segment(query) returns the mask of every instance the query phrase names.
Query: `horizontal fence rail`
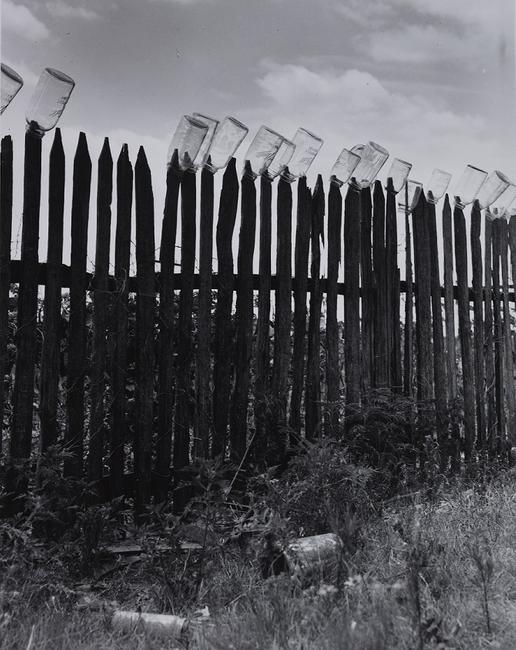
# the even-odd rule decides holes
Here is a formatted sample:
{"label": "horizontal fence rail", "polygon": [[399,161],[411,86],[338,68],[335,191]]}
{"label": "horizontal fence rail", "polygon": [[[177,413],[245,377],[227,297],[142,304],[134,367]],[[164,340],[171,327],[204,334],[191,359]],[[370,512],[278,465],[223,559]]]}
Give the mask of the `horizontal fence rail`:
{"label": "horizontal fence rail", "polygon": [[[151,173],[142,147],[133,167],[126,144],[114,162],[107,138],[96,164],[92,164],[86,136],[81,132],[74,158],[71,216],[71,264],[63,264],[65,155],[57,128],[49,160],[47,261],[38,260],[41,186],[41,147],[28,133],[25,142],[24,200],[21,259],[11,259],[12,225],[12,140],[2,138],[0,240],[0,450],[6,461],[5,490],[16,495],[27,489],[26,463],[58,445],[64,449],[64,475],[89,479],[100,499],[130,494],[140,515],[151,502],[173,498],[175,510],[182,511],[192,492],[184,480],[195,458],[225,457],[242,470],[280,464],[303,440],[335,435],[351,446],[362,435],[379,399],[392,405],[413,403],[405,431],[415,452],[411,461],[422,470],[435,454],[444,473],[483,457],[505,455],[516,442],[516,397],[514,391],[514,349],[511,304],[516,301],[512,280],[516,277],[516,219],[488,218],[475,203],[469,216],[445,198],[440,206],[427,203],[423,192],[413,213],[404,215],[403,233],[398,231],[396,196],[391,182],[360,190],[325,186],[320,175],[312,190],[304,177],[292,185],[280,177],[275,191],[269,178],[238,177],[234,158],[225,169],[220,196],[214,194],[213,173],[203,169],[198,189],[194,173],[181,173],[173,161],[163,179],[167,190],[163,209],[159,260],[155,260],[155,206]],[[95,271],[87,272],[89,222],[96,222]],[[130,275],[132,218],[136,232],[136,274]],[[376,448],[386,445],[389,426],[381,424]],[[113,261],[109,252],[112,232],[115,240]],[[95,174],[97,195],[89,196]],[[404,255],[399,255],[399,241],[405,241]],[[324,255],[328,273],[320,275]],[[232,242],[236,232],[238,241],[235,257]],[[259,274],[253,273],[253,259],[257,259]],[[338,281],[341,264],[344,282]]]}

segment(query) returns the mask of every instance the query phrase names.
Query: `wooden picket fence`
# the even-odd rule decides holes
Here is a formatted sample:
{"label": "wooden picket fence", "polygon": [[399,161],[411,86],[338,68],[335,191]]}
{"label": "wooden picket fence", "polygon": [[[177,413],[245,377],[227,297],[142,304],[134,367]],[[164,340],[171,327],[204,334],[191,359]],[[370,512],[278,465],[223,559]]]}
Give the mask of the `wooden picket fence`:
{"label": "wooden picket fence", "polygon": [[[155,258],[155,212],[151,173],[142,147],[132,168],[127,147],[122,147],[115,170],[107,138],[97,163],[95,274],[86,272],[92,165],[85,135],[81,133],[74,159],[70,267],[63,265],[64,177],[65,158],[60,133],[56,130],[49,163],[48,251],[45,264],[38,259],[41,176],[41,141],[26,135],[23,228],[20,260],[11,260],[12,220],[12,140],[4,136],[1,151],[0,281],[0,368],[13,376],[0,383],[0,409],[5,457],[12,468],[58,443],[66,448],[64,475],[87,478],[113,497],[132,490],[138,512],[153,500],[165,500],[192,459],[228,455],[236,463],[277,464],[295,441],[329,435],[344,438],[375,392],[414,399],[416,418],[430,412],[434,424],[431,436],[440,450],[443,471],[457,469],[483,455],[504,455],[516,439],[513,351],[509,301],[509,251],[512,276],[516,278],[516,219],[485,219],[481,242],[481,212],[476,203],[471,210],[469,247],[465,215],[446,198],[438,210],[422,196],[413,214],[405,216],[405,280],[400,280],[396,197],[390,180],[385,191],[378,180],[371,189],[342,191],[332,183],[326,195],[320,175],[312,191],[303,177],[294,185],[278,180],[274,211],[272,181],[238,176],[234,158],[225,169],[215,222],[214,176],[204,169],[200,176],[200,205],[194,173],[178,174],[172,164],[167,174],[158,273]],[[64,380],[62,376],[63,290],[68,290],[67,349]],[[136,276],[129,276],[133,196],[136,225]],[[232,242],[240,197],[238,260],[233,259]],[[7,473],[5,490],[22,490],[15,469]],[[114,274],[110,274],[110,229],[116,228]],[[321,278],[321,239],[326,238],[327,278]],[[177,488],[174,499],[181,509],[189,493]],[[43,317],[38,314],[38,286],[44,285]],[[13,338],[8,308],[15,306],[17,323]],[[450,408],[458,402],[464,416],[450,419]],[[338,296],[343,296],[344,318],[339,324]],[[116,220],[111,217],[112,191],[116,191]],[[175,249],[180,246],[180,273],[176,273]],[[271,274],[271,255],[276,252],[276,274]],[[15,364],[10,366],[13,339],[16,347]],[[259,260],[259,274],[253,274],[253,257]],[[199,240],[198,274],[195,270],[197,236]],[[293,216],[293,192],[297,192],[297,213]],[[276,222],[277,240],[272,240],[273,218]],[[337,281],[342,262],[345,282]],[[212,265],[214,243],[218,268]],[[17,300],[9,296],[17,284]],[[441,284],[440,250],[444,272]]]}

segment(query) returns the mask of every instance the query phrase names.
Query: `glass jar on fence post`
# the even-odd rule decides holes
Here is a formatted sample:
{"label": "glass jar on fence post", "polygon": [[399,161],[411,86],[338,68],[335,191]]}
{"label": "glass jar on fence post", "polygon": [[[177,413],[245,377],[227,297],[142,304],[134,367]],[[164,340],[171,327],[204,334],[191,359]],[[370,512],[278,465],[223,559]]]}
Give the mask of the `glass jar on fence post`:
{"label": "glass jar on fence post", "polygon": [[488,176],[482,185],[476,197],[479,203],[480,209],[485,209],[494,203],[505,191],[509,186],[511,184],[509,179],[500,171],[496,170]]}
{"label": "glass jar on fence post", "polygon": [[516,208],[516,184],[510,182],[509,186],[504,191],[499,198],[497,202],[497,206],[502,214],[507,218],[505,219],[510,219],[511,213],[511,207],[513,213]]}
{"label": "glass jar on fence post", "polygon": [[330,181],[340,187],[345,183],[348,182],[360,161],[360,156],[345,148],[344,148],[339,155],[339,156],[334,164],[330,173]]}
{"label": "glass jar on fence post", "polygon": [[216,130],[212,141],[207,153],[208,158],[205,163],[206,167],[213,173],[220,169],[225,168],[248,133],[248,127],[243,124],[233,117],[227,116],[220,124]]}
{"label": "glass jar on fence post", "polygon": [[267,171],[277,152],[284,139],[280,134],[267,127],[262,125],[255,136],[245,155],[244,160],[250,164],[248,170],[253,180]]}
{"label": "glass jar on fence post", "polygon": [[28,129],[35,134],[42,136],[48,131],[54,128],[59,120],[67,104],[71,94],[75,86],[74,80],[64,73],[53,68],[45,68],[40,77],[31,99],[26,115],[26,120]]}
{"label": "glass jar on fence post", "polygon": [[199,121],[204,123],[208,126],[208,130],[199,150],[193,162],[193,169],[196,170],[205,165],[207,160],[207,155],[217,128],[219,124],[219,120],[203,114],[194,112],[192,113],[192,117]]}
{"label": "glass jar on fence post", "polygon": [[291,183],[298,177],[305,176],[310,166],[320,150],[323,144],[323,140],[317,136],[303,128],[299,128],[291,142],[295,145],[295,149],[287,167],[284,167],[281,174],[284,179]]}
{"label": "glass jar on fence post", "polygon": [[444,195],[452,178],[452,174],[437,168],[433,170],[427,188],[427,201],[435,205]]}
{"label": "glass jar on fence post", "polygon": [[479,192],[479,191],[487,176],[487,172],[484,171],[471,165],[467,165],[461,177],[458,182],[454,192],[454,196],[457,207],[462,209],[467,205],[473,202]]}
{"label": "glass jar on fence post", "polygon": [[183,115],[179,122],[170,144],[167,157],[167,163],[171,165],[174,152],[177,149],[177,163],[180,171],[184,171],[189,170],[194,171],[194,161],[207,134],[208,130],[208,125],[195,118],[187,115]]}
{"label": "glass jar on fence post", "polygon": [[423,188],[422,183],[411,179],[407,181],[405,192],[401,194],[402,198],[398,203],[398,210],[406,214],[411,213],[417,205]]}
{"label": "glass jar on fence post", "polygon": [[270,180],[272,180],[281,173],[288,165],[294,153],[296,146],[292,141],[285,139],[284,138],[277,152],[270,164],[267,171],[267,175]]}
{"label": "glass jar on fence post", "polygon": [[11,102],[22,87],[24,82],[22,78],[15,70],[3,63],[1,65],[1,101],[0,116]]}
{"label": "glass jar on fence post", "polygon": [[412,164],[401,159],[395,158],[392,162],[389,170],[387,174],[387,179],[392,178],[393,187],[395,194],[399,193],[406,183],[408,176],[412,168]]}
{"label": "glass jar on fence post", "polygon": [[387,160],[389,156],[389,152],[385,148],[378,144],[371,141],[364,145],[355,145],[350,151],[359,155],[361,159],[354,172],[351,181],[351,185],[357,189],[363,189],[371,186],[376,177]]}

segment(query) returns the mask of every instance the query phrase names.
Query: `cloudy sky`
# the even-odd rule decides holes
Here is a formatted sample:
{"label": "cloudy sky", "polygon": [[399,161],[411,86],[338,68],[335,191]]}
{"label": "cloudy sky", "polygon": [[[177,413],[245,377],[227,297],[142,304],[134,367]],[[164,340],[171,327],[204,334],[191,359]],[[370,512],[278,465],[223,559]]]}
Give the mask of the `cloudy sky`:
{"label": "cloudy sky", "polygon": [[[369,140],[381,143],[394,155],[414,163],[412,177],[425,182],[434,166],[458,174],[467,162],[487,170],[499,168],[516,179],[515,0],[259,0],[1,0],[2,16],[1,58],[23,75],[27,84],[3,115],[2,134],[10,133],[18,140],[23,133],[24,109],[42,67],[53,66],[73,76],[77,85],[61,122],[70,155],[80,129],[88,134],[93,157],[97,157],[103,136],[110,135],[115,156],[123,142],[129,142],[134,160],[138,143],[145,145],[155,178],[162,174],[168,143],[181,113],[196,111],[215,116],[234,115],[254,130],[263,123],[289,136],[301,125],[322,137],[325,143],[308,177],[311,182],[316,171],[326,176],[341,148]],[[250,136],[239,153],[244,154]]]}

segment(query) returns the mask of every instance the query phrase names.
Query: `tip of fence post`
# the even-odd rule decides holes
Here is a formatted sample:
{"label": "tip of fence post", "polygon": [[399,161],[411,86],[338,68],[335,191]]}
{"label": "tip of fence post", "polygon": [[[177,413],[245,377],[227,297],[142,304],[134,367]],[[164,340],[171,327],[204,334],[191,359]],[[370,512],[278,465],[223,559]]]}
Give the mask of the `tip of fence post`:
{"label": "tip of fence post", "polygon": [[137,164],[147,166],[148,168],[148,164],[146,154],[143,146],[140,146],[138,151],[137,158]]}

